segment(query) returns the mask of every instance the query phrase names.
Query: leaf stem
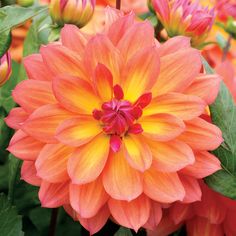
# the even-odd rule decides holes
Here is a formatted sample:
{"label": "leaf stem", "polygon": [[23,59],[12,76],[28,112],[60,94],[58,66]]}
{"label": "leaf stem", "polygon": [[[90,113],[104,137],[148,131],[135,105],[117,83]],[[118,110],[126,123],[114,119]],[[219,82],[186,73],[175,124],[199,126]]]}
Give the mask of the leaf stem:
{"label": "leaf stem", "polygon": [[58,212],[58,208],[53,208],[51,214],[51,219],[50,223],[49,232],[48,236],[55,236],[57,221]]}
{"label": "leaf stem", "polygon": [[226,45],[223,50],[222,61],[222,62],[225,61],[226,58],[231,45],[232,35],[229,35]]}
{"label": "leaf stem", "polygon": [[121,0],[116,0],[116,9],[120,10],[121,8]]}

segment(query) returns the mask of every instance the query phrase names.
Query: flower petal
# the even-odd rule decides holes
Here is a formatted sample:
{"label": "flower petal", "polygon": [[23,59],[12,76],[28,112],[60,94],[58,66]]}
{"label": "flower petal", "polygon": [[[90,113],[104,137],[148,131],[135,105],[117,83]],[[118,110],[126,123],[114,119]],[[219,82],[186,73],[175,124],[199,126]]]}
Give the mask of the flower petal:
{"label": "flower petal", "polygon": [[23,59],[24,66],[26,70],[27,75],[29,79],[47,81],[51,81],[53,77],[53,75],[49,69],[48,69],[44,63],[41,55],[39,54],[33,54],[28,56]]}
{"label": "flower petal", "polygon": [[212,104],[215,100],[217,96],[219,90],[221,79],[218,75],[214,74],[215,75],[203,75],[205,74],[198,76],[193,82],[184,92],[185,94],[194,95],[195,95],[201,98],[208,104]]}
{"label": "flower petal", "polygon": [[59,144],[48,144],[44,146],[37,159],[35,164],[37,171],[38,176],[47,181],[51,183],[56,183],[66,181],[69,177],[67,173],[67,163],[69,158],[73,151],[73,148],[66,146],[62,144],[58,143]]}
{"label": "flower petal", "polygon": [[41,184],[41,179],[37,176],[37,172],[35,166],[35,162],[33,161],[24,161],[21,168],[21,179],[30,184],[36,186],[40,186]]}
{"label": "flower petal", "polygon": [[170,92],[181,92],[188,87],[199,73],[201,68],[201,62],[200,55],[199,51],[194,49],[190,48],[188,49],[184,49],[168,55],[161,58],[161,64],[160,73],[156,83],[152,89],[153,97]]}
{"label": "flower petal", "polygon": [[97,135],[102,132],[102,128],[98,121],[96,120],[91,116],[77,116],[76,118],[72,118],[65,121],[59,126],[56,132],[56,138],[61,142],[70,146],[80,146],[87,143],[91,140]]}
{"label": "flower petal", "polygon": [[44,63],[54,76],[58,75],[63,74],[71,76],[78,76],[78,77],[86,80],[87,76],[84,70],[83,65],[80,58],[78,53],[76,53],[68,48],[58,44],[50,44],[46,46],[42,46],[40,49],[40,52],[43,58]]}
{"label": "flower petal", "polygon": [[118,44],[117,47],[120,51],[126,61],[127,61],[137,52],[141,49],[154,45],[154,30],[150,22],[149,21],[146,21],[142,22],[138,22],[134,24],[128,29],[126,31],[122,38],[120,39]]}
{"label": "flower petal", "polygon": [[72,206],[81,217],[86,218],[90,218],[95,216],[107,201],[109,196],[108,195],[105,191],[100,177],[94,181],[90,183],[82,185],[78,185],[72,184],[70,186],[70,201]]}
{"label": "flower petal", "polygon": [[144,228],[148,229],[153,230],[157,227],[161,220],[162,216],[162,210],[161,206],[158,202],[152,201],[151,204],[149,219],[148,220],[144,226]]}
{"label": "flower petal", "polygon": [[142,172],[146,170],[147,169],[149,169],[152,163],[152,155],[151,151],[149,147],[145,142],[144,140],[140,139],[141,138],[135,135],[128,135],[123,138],[125,148],[125,152],[126,158],[131,166],[136,169]]}
{"label": "flower petal", "polygon": [[105,135],[101,134],[96,137],[89,143],[88,143],[82,147],[79,147],[72,155],[69,160],[68,167],[68,172],[73,184],[85,184],[90,182],[96,179],[101,173],[106,163],[108,157],[109,151],[109,137]]}
{"label": "flower petal", "polygon": [[101,102],[98,96],[96,95],[94,90],[90,83],[77,77],[67,76],[60,75],[53,80],[53,91],[57,100],[59,101],[61,105],[70,111],[79,113],[88,114],[92,114],[92,111],[96,108],[100,108]]}
{"label": "flower petal", "polygon": [[200,118],[195,118],[194,120],[188,121],[185,122],[186,126],[186,130],[178,137],[178,139],[186,143],[195,150],[213,150],[217,148],[222,142],[223,140],[221,130],[216,126]]}
{"label": "flower petal", "polygon": [[141,174],[136,170],[131,167],[126,160],[123,148],[121,148],[119,152],[115,153],[111,152],[109,157],[108,162],[103,172],[103,184],[106,191],[112,198],[119,200],[125,200],[130,201],[138,197],[143,191]]}
{"label": "flower petal", "polygon": [[178,200],[182,201],[184,199],[185,195],[185,191],[183,186],[177,174],[175,173],[168,173],[156,171],[155,169],[150,169],[144,173],[144,193],[152,199],[163,203],[171,203]]}
{"label": "flower petal", "polygon": [[154,46],[148,47],[141,50],[134,55],[129,61],[126,66],[125,70],[126,72],[123,78],[122,84],[121,84],[124,91],[125,99],[130,100],[128,101],[134,102],[143,94],[150,91],[152,87],[156,82],[159,72],[159,56],[157,48]]}
{"label": "flower petal", "polygon": [[169,142],[164,142],[148,141],[148,144],[152,152],[153,157],[152,166],[159,171],[168,172],[174,172],[180,170],[184,167],[194,163],[195,160],[194,155],[190,147],[184,143],[177,140],[172,140]]}
{"label": "flower petal", "polygon": [[69,203],[69,186],[68,182],[56,183],[49,183],[45,181],[42,181],[39,192],[39,197],[42,207],[51,208],[56,208]]}
{"label": "flower petal", "polygon": [[27,112],[22,108],[20,107],[16,107],[11,110],[9,114],[4,120],[8,126],[12,128],[13,129],[20,129],[21,126],[28,117],[29,116]]}
{"label": "flower petal", "polygon": [[165,113],[173,115],[181,119],[186,120],[190,120],[201,115],[204,111],[206,104],[203,100],[196,96],[184,95],[185,94],[175,93],[168,93],[154,98],[150,104],[143,110],[143,116],[156,114],[159,113]]}
{"label": "flower petal", "polygon": [[56,130],[57,128],[61,123],[63,121],[71,117],[73,115],[72,114],[57,105],[46,105],[39,108],[32,113],[28,119],[24,124],[22,128],[23,131],[36,139],[46,143],[56,143],[57,141],[55,137]]}
{"label": "flower petal", "polygon": [[8,148],[6,149],[10,152],[15,156],[23,160],[32,161],[36,160],[41,150],[45,144],[37,140],[20,130],[18,130],[14,135],[11,140]]}
{"label": "flower petal", "polygon": [[111,73],[107,67],[102,64],[99,63],[96,67],[95,72],[95,86],[99,95],[104,102],[107,101],[111,100],[113,95],[113,78]]}
{"label": "flower petal", "polygon": [[162,113],[150,116],[143,116],[139,121],[143,129],[143,135],[151,139],[158,141],[168,141],[180,135],[185,129],[185,125],[182,120],[172,115],[166,114],[160,114]]}
{"label": "flower petal", "polygon": [[139,228],[143,226],[147,221],[149,217],[150,211],[150,200],[144,195],[142,195],[137,198],[129,202],[125,201],[116,200],[111,198],[108,203],[110,211],[115,220],[121,225],[125,227],[131,228],[133,229],[137,232]]}
{"label": "flower petal", "polygon": [[89,36],[82,32],[77,26],[69,24],[68,24],[64,26],[61,31],[61,39],[62,45],[80,54],[80,55],[83,54],[85,47],[89,38]]}
{"label": "flower petal", "polygon": [[27,112],[33,112],[33,111],[41,106],[48,104],[52,104],[56,103],[56,100],[53,94],[51,86],[51,83],[45,81],[25,80],[18,84],[14,90],[13,91],[12,95],[16,103],[17,103]]}

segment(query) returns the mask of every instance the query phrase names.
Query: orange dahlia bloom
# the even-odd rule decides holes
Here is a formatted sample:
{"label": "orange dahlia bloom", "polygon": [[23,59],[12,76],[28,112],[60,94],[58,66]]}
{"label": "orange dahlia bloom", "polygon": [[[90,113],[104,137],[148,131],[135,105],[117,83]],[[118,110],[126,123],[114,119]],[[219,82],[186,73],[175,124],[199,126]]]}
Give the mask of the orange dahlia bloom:
{"label": "orange dahlia bloom", "polygon": [[227,198],[212,190],[206,185],[202,182],[200,182],[201,187],[202,191],[202,198],[200,202],[196,202],[191,204],[186,204],[176,203],[172,205],[169,209],[165,210],[165,215],[155,231],[150,231],[148,235],[150,236],[155,235],[166,236],[175,231],[179,228],[186,223],[187,235],[192,236],[197,236],[201,235],[208,236],[232,236],[236,235],[235,223],[236,207],[236,201]]}
{"label": "orange dahlia bloom", "polygon": [[96,35],[86,35],[73,25],[67,25],[62,29],[60,42],[42,46],[39,53],[26,57],[24,63],[29,79],[20,83],[13,92],[13,98],[20,107],[14,108],[6,119],[8,125],[17,130],[10,143],[8,150],[17,157],[24,160],[22,168],[22,179],[34,185],[40,185],[39,197],[43,207],[57,207],[62,206],[92,234],[98,231],[110,216],[121,225],[137,230],[141,227],[152,228],[158,224],[161,218],[161,204],[182,201],[187,203],[199,200],[202,194],[197,179],[211,174],[221,168],[218,159],[208,152],[218,147],[222,141],[221,131],[214,125],[207,122],[199,117],[204,111],[207,104],[211,104],[217,96],[220,80],[217,75],[208,75],[200,73],[202,65],[199,51],[190,47],[189,39],[184,37],[176,37],[161,45],[154,39],[154,29],[148,21],[136,23],[134,14],[123,16],[114,14],[107,23],[104,32]]}

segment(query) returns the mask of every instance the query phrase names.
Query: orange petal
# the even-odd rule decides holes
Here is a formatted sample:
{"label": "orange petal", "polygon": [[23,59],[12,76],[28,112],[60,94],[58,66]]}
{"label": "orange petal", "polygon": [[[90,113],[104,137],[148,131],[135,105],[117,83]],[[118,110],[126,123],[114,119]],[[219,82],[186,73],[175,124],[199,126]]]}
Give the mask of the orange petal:
{"label": "orange petal", "polygon": [[109,151],[109,137],[102,134],[96,137],[89,143],[77,149],[72,155],[69,160],[68,167],[68,171],[73,183],[76,184],[85,184],[90,182],[96,179],[101,173],[106,163],[108,157]]}
{"label": "orange petal", "polygon": [[129,202],[125,201],[116,200],[111,198],[108,203],[110,211],[115,220],[121,225],[125,227],[131,228],[135,230],[137,232],[139,228],[143,226],[147,221],[149,217],[150,213],[150,209],[151,205],[150,204],[150,200],[144,195],[142,195],[137,198]]}
{"label": "orange petal", "polygon": [[68,24],[64,26],[61,31],[61,41],[63,45],[64,46],[80,54],[81,55],[83,54],[85,47],[89,38],[89,36],[82,32],[77,26],[69,24]]}
{"label": "orange petal", "polygon": [[201,75],[196,78],[193,82],[184,92],[185,94],[194,95],[195,95],[201,98],[208,104],[212,104],[215,100],[217,96],[219,90],[221,79],[218,75],[214,74],[215,75]]}
{"label": "orange petal", "polygon": [[182,202],[185,203],[191,203],[196,201],[200,201],[201,199],[202,194],[199,183],[198,182],[195,178],[189,176],[181,175],[180,174],[180,179],[184,187],[186,194]]}
{"label": "orange petal", "polygon": [[147,169],[149,169],[152,163],[152,155],[151,151],[149,147],[145,142],[144,140],[140,139],[141,138],[135,135],[127,135],[129,136],[125,136],[123,140],[124,141],[126,158],[131,166],[136,169],[142,172],[146,170]]}
{"label": "orange petal", "polygon": [[36,186],[40,186],[41,182],[41,179],[37,176],[37,172],[35,166],[35,162],[31,161],[24,161],[21,168],[21,179],[30,184]]}
{"label": "orange petal", "polygon": [[56,132],[56,138],[61,142],[70,146],[80,146],[87,143],[91,140],[97,135],[102,132],[102,128],[99,122],[96,120],[91,116],[77,116],[76,118],[72,118],[65,121],[59,126]]}
{"label": "orange petal", "polygon": [[158,141],[168,141],[180,135],[185,129],[185,125],[182,120],[172,115],[166,114],[160,114],[162,113],[150,116],[143,116],[139,121],[143,129],[143,135],[151,139]]}
{"label": "orange petal", "polygon": [[176,201],[169,209],[169,216],[173,221],[176,225],[186,220],[187,220],[191,219],[194,215],[195,214],[193,209],[193,205],[191,204],[184,204],[177,202]]}
{"label": "orange petal", "polygon": [[104,102],[107,101],[111,100],[113,95],[113,78],[111,73],[108,68],[104,65],[99,63],[96,67],[95,72],[95,86],[99,95]]}
{"label": "orange petal", "polygon": [[12,128],[13,129],[20,129],[21,126],[28,117],[29,116],[27,112],[23,109],[20,107],[15,107],[17,108],[13,108],[8,115],[4,120],[8,126]]}
{"label": "orange petal", "polygon": [[47,81],[51,81],[53,77],[53,75],[49,69],[48,69],[44,63],[41,55],[39,54],[33,54],[28,56],[23,59],[24,66],[26,70],[27,75],[29,79]]}
{"label": "orange petal", "polygon": [[159,95],[170,92],[181,92],[188,87],[199,73],[201,68],[201,62],[200,55],[199,51],[194,49],[190,48],[188,49],[184,49],[168,55],[161,58],[161,64],[160,73],[156,83],[152,90],[154,96]]}
{"label": "orange petal", "polygon": [[77,76],[83,79],[87,78],[86,74],[84,71],[83,65],[79,56],[79,54],[74,52],[74,51],[59,44],[50,44],[46,46],[43,46],[40,48],[40,52],[43,58],[44,63],[54,76],[57,75],[63,74],[71,76]]}
{"label": "orange petal", "polygon": [[186,130],[178,137],[178,139],[186,143],[195,150],[213,150],[217,148],[222,142],[223,140],[221,130],[216,126],[200,118],[195,118],[194,120],[188,121],[185,122],[186,126]]}
{"label": "orange petal", "polygon": [[106,166],[103,173],[103,182],[106,192],[114,198],[120,200],[125,200],[130,201],[136,198],[141,194],[143,190],[142,185],[142,181],[141,174],[130,166],[127,161],[124,154],[123,147],[119,152],[115,153],[111,152]]}
{"label": "orange petal", "polygon": [[66,146],[62,144],[58,143],[58,144],[46,144],[40,153],[35,164],[37,170],[38,176],[40,176],[42,179],[47,181],[51,183],[57,183],[66,181],[69,177],[67,173],[67,163],[69,158],[73,151],[73,148]]}
{"label": "orange petal", "polygon": [[224,235],[222,227],[220,224],[211,224],[209,220],[205,218],[199,217],[194,217],[194,218],[187,222],[187,232],[189,236],[197,236],[201,235],[208,236],[222,236]]}
{"label": "orange petal", "polygon": [[190,42],[190,38],[189,37],[181,36],[178,36],[171,38],[166,41],[165,43],[161,44],[161,48],[160,46],[159,51],[161,57],[170,54],[174,53],[180,50],[190,48],[191,46]]}
{"label": "orange petal", "polygon": [[193,164],[195,160],[194,155],[190,147],[184,143],[177,140],[172,140],[169,142],[162,142],[148,141],[148,144],[152,152],[153,157],[152,166],[159,171],[168,172],[173,172],[177,171],[190,164]]}
{"label": "orange petal", "polygon": [[159,72],[159,56],[157,48],[154,46],[148,47],[141,50],[134,55],[129,61],[126,66],[125,71],[124,78],[122,84],[121,84],[124,91],[125,99],[130,100],[128,101],[134,102],[143,94],[146,92],[150,92],[150,90],[155,83],[157,79]]}
{"label": "orange petal", "polygon": [[80,222],[80,224],[90,232],[90,235],[92,235],[98,232],[106,223],[110,215],[110,213],[107,206],[105,205],[98,213],[98,214],[91,218],[83,218],[78,215],[78,218]]}
{"label": "orange petal", "polygon": [[46,105],[39,108],[32,113],[29,118],[24,124],[22,128],[23,131],[33,137],[43,142],[48,143],[53,143],[57,142],[56,138],[55,137],[54,138],[57,127],[61,124],[61,122],[71,117],[73,115],[72,114],[57,105]]}
{"label": "orange petal", "polygon": [[206,104],[203,100],[196,96],[190,96],[178,93],[169,93],[157,97],[153,99],[151,103],[143,110],[143,115],[151,115],[159,113],[165,113],[173,115],[181,119],[186,120],[190,120],[201,115],[204,111]]}
{"label": "orange petal", "polygon": [[107,201],[109,196],[108,195],[105,191],[103,186],[102,183],[101,178],[99,178],[94,181],[90,183],[83,185],[79,185],[71,184],[70,187],[70,201],[72,206],[81,217],[86,218],[90,218],[95,216]]}
{"label": "orange petal", "polygon": [[212,174],[218,170],[222,169],[221,168],[221,164],[219,160],[215,156],[208,152],[204,151],[200,152],[195,153],[195,162],[192,164],[187,166],[183,169],[180,172],[186,175],[192,176],[196,178],[203,178]]}
{"label": "orange petal", "polygon": [[132,25],[125,33],[119,41],[117,47],[120,51],[126,61],[127,61],[137,52],[141,49],[154,45],[154,30],[150,22],[149,21],[145,21],[143,22],[139,22]]}
{"label": "orange petal", "polygon": [[152,199],[163,203],[171,203],[178,200],[182,201],[184,199],[185,195],[185,191],[183,186],[177,174],[175,173],[170,173],[160,172],[153,169],[150,169],[144,173],[144,193]]}
{"label": "orange petal", "polygon": [[99,34],[90,39],[87,45],[84,58],[85,58],[85,64],[87,67],[89,72],[92,74],[98,63],[100,63],[104,65],[109,69],[112,74],[114,80],[114,84],[115,84],[119,83],[120,79],[120,72],[122,63],[120,54],[119,52],[114,46],[107,36]]}
{"label": "orange petal", "polygon": [[69,203],[69,186],[68,182],[56,183],[49,183],[45,181],[42,181],[39,192],[39,197],[42,207],[51,208],[56,208]]}
{"label": "orange petal", "polygon": [[91,84],[84,80],[80,79],[76,77],[68,76],[64,76],[63,75],[56,77],[53,81],[53,91],[55,95],[55,96],[62,106],[71,111],[74,112],[86,114],[92,114],[92,111],[96,108],[100,108],[101,103],[100,99],[95,93]]}
{"label": "orange petal", "polygon": [[123,36],[131,26],[133,26],[135,18],[135,14],[133,13],[131,13],[124,16],[120,17],[114,21],[108,29],[108,30],[107,34],[109,38],[116,47],[117,45]]}
{"label": "orange petal", "polygon": [[144,228],[148,229],[153,230],[157,227],[161,220],[162,216],[162,209],[160,204],[154,201],[152,201],[151,204],[149,219],[148,220],[144,226]]}
{"label": "orange petal", "polygon": [[11,140],[8,148],[6,149],[10,152],[15,156],[23,160],[32,161],[36,160],[41,150],[45,144],[24,133],[23,131],[19,130],[14,134],[14,135]]}
{"label": "orange petal", "polygon": [[25,80],[18,84],[16,87],[13,91],[12,95],[16,103],[17,103],[27,112],[33,112],[33,111],[41,106],[48,104],[52,104],[56,103],[56,101],[52,91],[51,84],[50,82],[44,81]]}

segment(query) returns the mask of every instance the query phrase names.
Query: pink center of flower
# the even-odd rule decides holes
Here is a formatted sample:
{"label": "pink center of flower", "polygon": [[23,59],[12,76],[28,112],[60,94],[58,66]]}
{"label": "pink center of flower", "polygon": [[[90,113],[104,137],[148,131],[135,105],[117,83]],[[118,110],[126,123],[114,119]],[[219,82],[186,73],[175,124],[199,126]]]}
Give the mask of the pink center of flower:
{"label": "pink center of flower", "polygon": [[101,121],[103,126],[103,131],[107,134],[111,135],[110,144],[113,151],[116,152],[119,150],[121,143],[122,138],[126,133],[138,134],[143,132],[141,125],[137,121],[142,115],[142,109],[147,106],[150,102],[152,98],[151,93],[147,93],[140,96],[136,102],[132,104],[132,103],[126,100],[123,100],[124,96],[123,90],[119,85],[115,85],[113,89],[114,97],[110,101],[102,103],[101,110],[94,109],[93,114],[94,118]]}

